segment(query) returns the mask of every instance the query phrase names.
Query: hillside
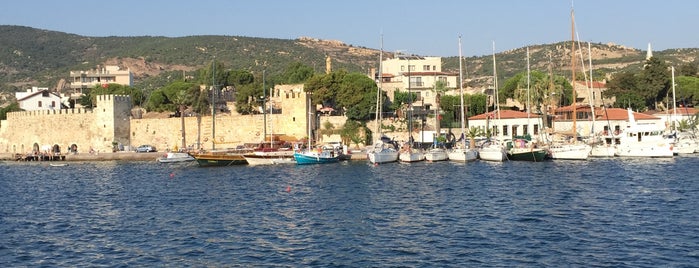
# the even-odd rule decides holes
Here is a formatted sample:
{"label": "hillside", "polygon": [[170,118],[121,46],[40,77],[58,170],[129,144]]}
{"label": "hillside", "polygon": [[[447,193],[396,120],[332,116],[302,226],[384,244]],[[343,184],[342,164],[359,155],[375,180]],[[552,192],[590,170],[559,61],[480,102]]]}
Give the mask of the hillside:
{"label": "hillside", "polygon": [[[333,61],[333,68],[366,73],[370,68],[378,66],[379,50],[354,46],[337,41],[301,37],[293,40],[234,36],[192,36],[175,38],[154,36],[126,37],[90,37],[20,26],[0,25],[0,91],[7,95],[30,86],[55,87],[60,79],[65,79],[70,70],[88,70],[100,65],[110,64],[130,68],[134,75],[136,87],[157,87],[181,76],[182,72],[191,72],[209,64],[214,58],[232,69],[247,69],[253,72],[261,72],[264,68],[270,75],[279,74],[291,63],[300,62],[320,72],[325,71],[325,57],[330,56]],[[597,78],[622,70],[640,68],[647,52],[618,45],[597,43],[592,45],[592,60]],[[547,72],[550,54],[553,73],[569,76],[570,64],[569,52],[570,42],[530,46],[531,69]],[[471,86],[481,87],[490,85],[492,77],[492,55],[465,58],[466,74]],[[496,54],[499,79],[505,79],[526,69],[526,48],[520,48]],[[695,61],[699,56],[699,50],[695,48],[655,51],[654,55],[676,65]],[[443,61],[445,71],[458,71],[458,57],[445,57]]]}

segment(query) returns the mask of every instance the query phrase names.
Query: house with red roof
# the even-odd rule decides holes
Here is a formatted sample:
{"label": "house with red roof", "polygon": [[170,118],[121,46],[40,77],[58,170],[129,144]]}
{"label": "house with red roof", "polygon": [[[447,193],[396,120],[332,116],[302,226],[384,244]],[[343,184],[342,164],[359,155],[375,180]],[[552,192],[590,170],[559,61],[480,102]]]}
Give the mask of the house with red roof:
{"label": "house with red roof", "polygon": [[[555,115],[547,117],[544,125],[544,116],[537,114],[529,114],[525,112],[510,110],[501,110],[499,114],[495,111],[468,117],[468,126],[484,129],[490,129],[494,137],[500,132],[506,139],[516,136],[531,135],[534,140],[545,134],[560,133],[573,133],[573,106],[566,106],[555,109]],[[627,109],[598,107],[594,108],[594,121],[593,112],[589,105],[577,105],[575,111],[575,128],[580,136],[590,136],[592,132],[599,133],[613,131],[619,132],[630,126]],[[658,117],[633,111],[635,122],[640,125],[655,125],[659,127],[664,127],[664,121]]]}
{"label": "house with red roof", "polygon": [[664,121],[666,126],[671,126],[674,121],[677,125],[678,124],[683,121],[689,122],[694,119],[695,116],[699,111],[693,107],[676,107],[678,108],[667,110],[669,111],[653,113],[653,116],[659,117]]}
{"label": "house with red roof", "polygon": [[498,111],[494,111],[469,117],[468,122],[468,127],[475,127],[483,129],[490,129],[493,136],[501,135],[506,138],[510,138],[516,136],[530,135],[533,139],[537,139],[543,131],[543,121],[540,115],[528,113],[520,111],[508,110],[502,110]]}
{"label": "house with red roof", "polygon": [[[555,115],[552,119],[552,132],[559,132],[572,133],[573,127],[573,119],[575,119],[575,128],[577,133],[582,136],[590,136],[592,132],[599,133],[611,131],[618,132],[630,126],[628,113],[627,109],[617,108],[595,107],[593,112],[589,105],[579,105],[575,107],[575,118],[573,118],[573,105],[559,108],[555,110]],[[655,125],[661,128],[665,126],[664,121],[660,118],[656,116],[637,112],[632,112],[637,125]]]}

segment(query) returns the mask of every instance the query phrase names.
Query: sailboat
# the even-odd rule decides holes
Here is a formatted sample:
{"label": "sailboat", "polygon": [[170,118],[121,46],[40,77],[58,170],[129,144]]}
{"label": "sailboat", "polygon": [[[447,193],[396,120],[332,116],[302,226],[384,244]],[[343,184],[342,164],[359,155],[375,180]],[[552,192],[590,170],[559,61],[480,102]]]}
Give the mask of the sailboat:
{"label": "sailboat", "polygon": [[413,103],[411,89],[411,83],[410,79],[411,71],[410,64],[408,64],[408,94],[409,98],[408,111],[408,127],[409,141],[405,143],[399,152],[399,160],[402,162],[417,162],[422,161],[426,158],[422,150],[414,148],[414,141],[412,137],[413,125]]}
{"label": "sailboat", "polygon": [[461,37],[460,35],[458,41],[459,47],[459,77],[460,93],[461,127],[461,141],[456,144],[455,148],[451,149],[447,154],[450,161],[465,162],[477,160],[478,156],[478,151],[473,148],[474,144],[469,144],[468,147],[466,143],[465,126],[465,115],[464,108],[463,85],[462,62]]}
{"label": "sailboat", "polygon": [[[508,152],[507,150],[507,156],[509,160],[518,161],[525,161],[540,162],[544,160],[548,152],[544,149],[535,147],[532,141],[530,136],[525,136],[523,137],[517,137],[513,140],[509,140],[507,143]],[[527,47],[527,116],[529,121],[529,112],[530,108],[529,99],[529,83],[530,79],[529,56],[529,51]],[[528,121],[526,125],[529,125]]]}
{"label": "sailboat", "polygon": [[[606,131],[603,131],[599,134],[595,133],[594,129],[596,120],[594,102],[594,83],[592,77],[592,71],[591,46],[588,41],[588,57],[590,69],[590,100],[593,104],[591,105],[592,117],[592,125],[591,138],[592,142],[591,146],[590,157],[614,157],[616,149],[616,143],[612,142],[619,138],[612,137],[614,134],[609,131],[611,129],[611,125],[608,124],[606,127]],[[603,110],[606,114],[606,109],[603,104]]]}
{"label": "sailboat", "polygon": [[590,145],[578,142],[576,120],[577,114],[576,107],[577,109],[575,82],[576,81],[575,64],[575,60],[576,56],[575,51],[575,23],[573,10],[571,9],[572,40],[571,53],[571,60],[572,82],[573,87],[572,94],[573,104],[571,137],[565,141],[552,143],[549,148],[549,154],[552,159],[584,160],[588,158],[592,149]]}
{"label": "sailboat", "polygon": [[691,133],[687,133],[683,131],[678,131],[677,126],[677,119],[678,121],[675,93],[675,78],[674,65],[671,68],[672,81],[673,101],[673,111],[672,128],[671,133],[667,135],[670,141],[673,145],[673,151],[675,155],[682,154],[690,154],[694,153],[697,146],[697,142],[696,141]]}
{"label": "sailboat", "polygon": [[[496,139],[492,139],[487,143],[482,146],[478,152],[479,156],[481,160],[501,162],[507,160],[507,154],[501,132],[497,130],[498,138]],[[493,113],[493,118],[498,119],[495,125],[499,122],[500,115],[498,91],[497,76],[495,56],[495,45],[493,41],[493,61],[494,83],[494,98],[495,110]]]}
{"label": "sailboat", "polygon": [[216,139],[215,132],[216,112],[216,103],[215,99],[217,92],[215,76],[216,73],[215,68],[216,63],[215,60],[212,64],[212,84],[211,88],[212,98],[212,151],[189,152],[196,160],[200,167],[223,166],[240,165],[244,165],[248,163],[242,154],[249,153],[249,149],[238,149],[228,150],[230,149],[218,150],[215,149]]}
{"label": "sailboat", "polygon": [[313,117],[313,112],[311,108],[311,102],[310,95],[307,99],[308,105],[308,116],[307,120],[308,140],[307,148],[305,150],[301,151],[294,152],[293,156],[295,160],[298,165],[315,164],[319,164],[334,163],[339,162],[340,156],[339,154],[336,154],[334,150],[325,150],[321,147],[313,149],[311,141],[312,141],[311,124]]}
{"label": "sailboat", "polygon": [[[294,157],[294,150],[290,145],[288,146],[275,139],[272,125],[270,119],[270,130],[269,143],[265,142],[263,137],[263,142],[260,143],[260,147],[255,149],[251,152],[243,155],[249,165],[260,165],[283,164],[291,164],[296,163]],[[271,100],[271,95],[270,93],[269,109],[270,117],[273,112],[273,104]],[[263,73],[263,98],[264,100],[265,88],[264,70]],[[263,113],[266,113],[264,108],[263,106]],[[263,121],[267,120],[265,115]],[[267,121],[262,123],[266,125]],[[266,130],[264,135],[266,138]]]}
{"label": "sailboat", "polygon": [[379,66],[379,85],[377,91],[376,123],[377,125],[375,133],[379,134],[379,139],[375,141],[373,147],[368,150],[367,157],[372,164],[378,164],[398,161],[399,153],[396,149],[396,143],[381,133],[382,115],[382,102],[381,104],[382,96],[382,84],[383,76],[382,78],[383,56],[383,38],[381,38],[381,46]]}

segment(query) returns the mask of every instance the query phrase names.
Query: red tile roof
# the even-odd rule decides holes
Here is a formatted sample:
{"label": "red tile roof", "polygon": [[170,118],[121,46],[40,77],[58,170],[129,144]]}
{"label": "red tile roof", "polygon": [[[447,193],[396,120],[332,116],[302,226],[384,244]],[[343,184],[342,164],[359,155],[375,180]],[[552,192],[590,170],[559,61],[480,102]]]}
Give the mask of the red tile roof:
{"label": "red tile roof", "polygon": [[[500,118],[503,119],[527,118],[527,113],[525,112],[510,110],[500,110]],[[496,118],[497,114],[493,111],[491,112],[477,115],[469,117],[468,119],[471,120],[484,120],[488,118],[492,119]],[[533,114],[529,114],[529,117],[535,117],[539,115]]]}
{"label": "red tile roof", "polygon": [[[606,88],[606,83],[597,81],[593,81],[592,84],[593,88]],[[578,86],[582,86],[589,87],[590,83],[591,82],[580,81],[576,81],[576,87]]]}
{"label": "red tile roof", "polygon": [[[608,108],[604,109],[600,108],[595,109],[596,116],[596,120],[607,120],[624,121],[628,120],[628,114],[626,109],[618,108]],[[642,113],[634,112],[634,116],[635,120],[650,120],[659,119],[658,117]]]}

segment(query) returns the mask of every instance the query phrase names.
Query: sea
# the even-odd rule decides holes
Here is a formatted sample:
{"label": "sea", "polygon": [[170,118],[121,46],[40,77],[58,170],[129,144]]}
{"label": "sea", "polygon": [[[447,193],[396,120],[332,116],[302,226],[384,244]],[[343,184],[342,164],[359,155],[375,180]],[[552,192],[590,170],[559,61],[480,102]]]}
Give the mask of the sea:
{"label": "sea", "polygon": [[46,162],[0,162],[0,267],[695,267],[699,266],[699,161],[698,155],[663,159],[615,158],[580,161],[512,162],[495,163],[480,161],[465,163],[443,162],[394,163],[374,165],[358,160],[333,164],[311,165],[238,166],[202,168],[195,163],[162,164],[152,161],[67,162],[69,166],[55,167]]}

